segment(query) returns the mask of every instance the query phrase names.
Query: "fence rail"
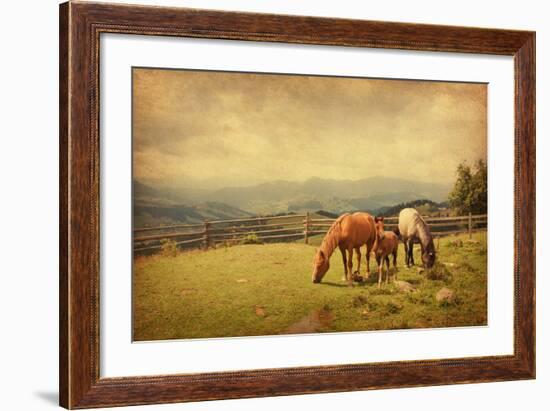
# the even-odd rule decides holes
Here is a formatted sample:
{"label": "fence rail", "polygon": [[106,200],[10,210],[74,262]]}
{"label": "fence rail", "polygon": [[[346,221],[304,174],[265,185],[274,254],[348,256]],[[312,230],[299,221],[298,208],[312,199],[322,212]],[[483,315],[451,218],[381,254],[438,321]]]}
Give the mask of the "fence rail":
{"label": "fence rail", "polygon": [[[223,220],[205,221],[200,224],[183,224],[138,228],[133,230],[134,254],[146,254],[159,250],[162,246],[162,240],[173,240],[179,248],[207,248],[222,243],[230,244],[255,241],[268,242],[293,241],[302,238],[307,245],[313,236],[325,234],[335,220],[331,218],[310,218],[310,213],[283,216],[263,217]],[[470,215],[465,216],[443,217],[424,217],[435,237],[464,233],[469,233],[470,238],[473,232],[486,229],[487,225],[487,215]],[[391,230],[397,226],[398,216],[384,217],[386,230]]]}

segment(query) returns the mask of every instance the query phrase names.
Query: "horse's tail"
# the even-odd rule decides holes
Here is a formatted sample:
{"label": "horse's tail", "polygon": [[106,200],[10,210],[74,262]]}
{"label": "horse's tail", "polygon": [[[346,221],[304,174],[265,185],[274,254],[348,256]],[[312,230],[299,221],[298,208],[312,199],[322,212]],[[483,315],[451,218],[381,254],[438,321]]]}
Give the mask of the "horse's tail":
{"label": "horse's tail", "polygon": [[402,238],[401,237],[400,231],[398,226],[396,226],[392,231],[396,234],[398,238]]}

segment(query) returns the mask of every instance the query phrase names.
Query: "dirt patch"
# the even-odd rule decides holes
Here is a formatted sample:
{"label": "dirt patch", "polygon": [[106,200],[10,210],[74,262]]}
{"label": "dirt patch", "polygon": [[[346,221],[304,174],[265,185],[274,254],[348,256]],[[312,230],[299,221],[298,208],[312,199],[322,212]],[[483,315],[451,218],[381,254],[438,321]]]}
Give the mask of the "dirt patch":
{"label": "dirt patch", "polygon": [[182,295],[188,295],[193,294],[197,292],[197,289],[195,288],[185,288],[180,291],[181,296]]}
{"label": "dirt patch", "polygon": [[258,306],[256,306],[254,307],[256,315],[260,317],[265,317],[266,315],[266,313],[264,307]]}
{"label": "dirt patch", "polygon": [[309,314],[290,326],[282,333],[286,334],[291,334],[312,333],[329,330],[333,320],[334,320],[334,316],[330,310],[326,308],[312,310]]}
{"label": "dirt patch", "polygon": [[363,283],[367,280],[362,276],[356,271],[357,272],[354,272],[352,276],[352,280],[357,283]]}

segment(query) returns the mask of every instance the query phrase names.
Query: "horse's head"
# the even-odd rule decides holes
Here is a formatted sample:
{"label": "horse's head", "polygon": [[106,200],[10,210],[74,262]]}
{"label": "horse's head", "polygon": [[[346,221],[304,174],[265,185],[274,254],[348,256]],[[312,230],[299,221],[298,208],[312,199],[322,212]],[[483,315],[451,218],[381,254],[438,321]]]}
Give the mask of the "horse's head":
{"label": "horse's head", "polygon": [[384,217],[375,217],[375,229],[378,242],[379,241],[384,239],[385,235],[384,221]]}
{"label": "horse's head", "polygon": [[433,243],[430,243],[423,252],[421,257],[422,257],[423,264],[425,268],[432,268],[435,262],[436,256],[435,247],[434,249]]}
{"label": "horse's head", "polygon": [[320,283],[322,279],[328,270],[329,268],[329,260],[321,249],[319,249],[314,257],[313,266],[312,283]]}

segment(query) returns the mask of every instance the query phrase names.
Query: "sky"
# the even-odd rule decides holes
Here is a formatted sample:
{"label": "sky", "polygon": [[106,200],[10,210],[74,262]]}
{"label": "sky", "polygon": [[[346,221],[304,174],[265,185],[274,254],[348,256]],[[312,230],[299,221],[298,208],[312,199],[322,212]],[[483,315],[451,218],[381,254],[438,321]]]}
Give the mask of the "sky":
{"label": "sky", "polygon": [[304,181],[312,177],[353,180],[377,176],[402,178],[428,182],[453,184],[457,165],[463,161],[472,163],[487,156],[487,84],[269,74],[133,68],[133,138],[134,178],[146,184],[168,187],[211,188],[246,186],[277,180]]}

